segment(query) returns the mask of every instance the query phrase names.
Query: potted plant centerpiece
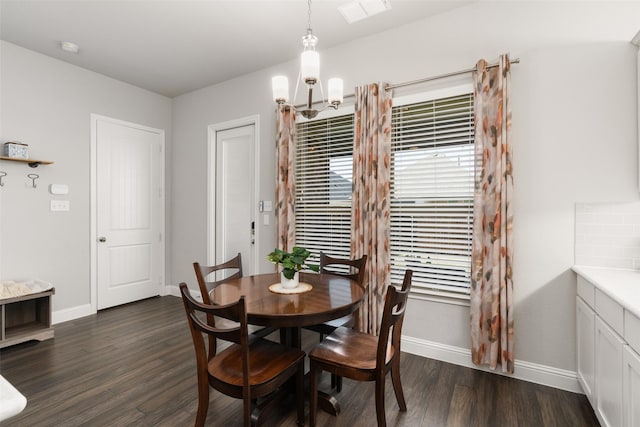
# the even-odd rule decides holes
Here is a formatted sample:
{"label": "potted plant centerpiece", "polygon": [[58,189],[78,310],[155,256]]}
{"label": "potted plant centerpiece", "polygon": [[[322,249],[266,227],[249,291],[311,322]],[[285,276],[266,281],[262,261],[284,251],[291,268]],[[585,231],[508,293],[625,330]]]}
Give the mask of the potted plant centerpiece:
{"label": "potted plant centerpiece", "polygon": [[281,274],[281,285],[283,288],[290,289],[297,287],[299,282],[299,270],[308,269],[317,272],[319,271],[319,266],[306,264],[306,259],[310,256],[310,252],[306,249],[304,247],[294,246],[291,253],[276,248],[267,257],[269,261],[277,265],[280,265],[282,269]]}

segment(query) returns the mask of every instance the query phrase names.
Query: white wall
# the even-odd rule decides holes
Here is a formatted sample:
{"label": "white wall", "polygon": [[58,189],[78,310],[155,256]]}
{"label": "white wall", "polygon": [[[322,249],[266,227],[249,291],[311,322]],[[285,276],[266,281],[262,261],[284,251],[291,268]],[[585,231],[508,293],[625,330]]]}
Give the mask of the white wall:
{"label": "white wall", "polygon": [[[398,83],[472,67],[480,57],[494,62],[499,54],[509,52],[522,63],[513,66],[514,222],[515,261],[514,266],[516,374],[538,369],[549,374],[539,382],[553,382],[553,375],[561,377],[554,385],[575,389],[575,329],[574,314],[575,276],[570,270],[573,260],[575,202],[639,200],[637,182],[636,50],[627,39],[616,39],[607,32],[608,23],[632,19],[640,13],[637,2],[609,7],[604,3],[579,2],[547,3],[479,2],[442,15],[322,52],[322,77],[342,74],[346,87],[381,80]],[[296,74],[295,60],[285,64],[178,97],[174,101],[174,141],[179,148],[173,155],[173,245],[171,249],[172,282],[194,281],[191,262],[206,258],[206,126],[254,114],[261,116],[261,198],[273,200],[274,162],[274,108],[270,96],[270,77],[278,73]],[[412,299],[403,330],[410,344],[404,348],[426,355],[464,353],[469,348],[467,307]],[[264,227],[258,253],[266,254],[274,245],[273,227]],[[448,83],[443,81],[408,90],[418,91]],[[316,29],[322,47],[322,28]]]}
{"label": "white wall", "polygon": [[[53,165],[31,169],[26,164],[0,160],[0,169],[8,173],[4,180],[6,185],[0,188],[0,279],[6,280],[33,277],[52,282],[56,289],[53,305],[53,311],[70,310],[90,304],[89,234],[90,230],[90,114],[94,113],[166,130],[166,151],[171,149],[171,103],[170,99],[5,42],[0,43],[1,142],[16,140],[29,144],[30,157],[54,161]],[[54,198],[47,190],[50,183],[69,185],[69,194],[63,198],[70,201],[70,212],[49,212],[49,201]],[[30,173],[40,174],[36,189],[26,187],[32,182],[25,176]]]}

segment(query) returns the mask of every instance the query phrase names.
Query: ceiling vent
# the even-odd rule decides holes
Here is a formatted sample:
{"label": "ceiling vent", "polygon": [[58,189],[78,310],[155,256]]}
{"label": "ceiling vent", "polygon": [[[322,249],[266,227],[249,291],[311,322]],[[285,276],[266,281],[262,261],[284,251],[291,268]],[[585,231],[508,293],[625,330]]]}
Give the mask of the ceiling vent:
{"label": "ceiling vent", "polygon": [[391,9],[390,0],[356,0],[337,7],[339,11],[347,22],[350,24]]}

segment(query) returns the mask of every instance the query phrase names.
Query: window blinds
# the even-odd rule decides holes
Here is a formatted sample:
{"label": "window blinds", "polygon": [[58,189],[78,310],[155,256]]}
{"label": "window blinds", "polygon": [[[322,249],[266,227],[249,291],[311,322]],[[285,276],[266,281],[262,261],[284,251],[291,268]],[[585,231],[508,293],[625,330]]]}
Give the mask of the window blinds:
{"label": "window blinds", "polygon": [[434,294],[465,298],[469,293],[472,227],[473,219],[473,180],[474,134],[473,95],[467,94],[394,107],[392,117],[391,253],[392,263],[392,283],[401,283],[405,268],[414,269],[412,293]]}
{"label": "window blinds", "polygon": [[353,129],[353,114],[297,123],[296,168],[296,203],[295,207],[296,229],[296,244],[304,247],[312,252],[311,262],[318,262],[319,251],[323,251],[333,256],[348,258],[350,254],[350,238]]}

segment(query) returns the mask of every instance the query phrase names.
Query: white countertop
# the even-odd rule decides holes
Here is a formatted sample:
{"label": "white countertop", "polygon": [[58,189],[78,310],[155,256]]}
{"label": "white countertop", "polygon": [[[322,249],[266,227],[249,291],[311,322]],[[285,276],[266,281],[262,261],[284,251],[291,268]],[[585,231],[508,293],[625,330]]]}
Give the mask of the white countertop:
{"label": "white countertop", "polygon": [[10,383],[6,379],[0,375],[0,422],[20,413],[26,406],[28,400]]}
{"label": "white countertop", "polygon": [[623,307],[640,319],[640,271],[636,270],[606,268],[583,266],[578,265],[571,267],[574,271],[610,297]]}

